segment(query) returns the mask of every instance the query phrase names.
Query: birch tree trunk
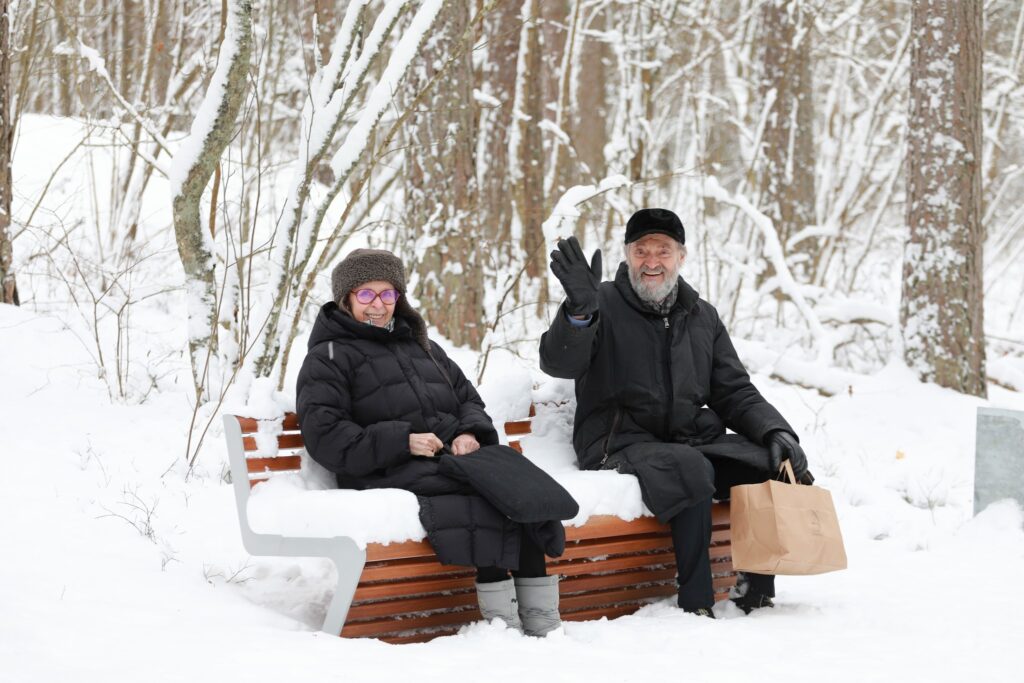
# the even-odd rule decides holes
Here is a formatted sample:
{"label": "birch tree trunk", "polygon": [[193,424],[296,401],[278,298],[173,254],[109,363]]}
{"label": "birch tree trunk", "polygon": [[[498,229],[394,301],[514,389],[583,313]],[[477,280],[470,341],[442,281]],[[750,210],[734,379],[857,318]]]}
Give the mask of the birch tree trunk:
{"label": "birch tree trunk", "polygon": [[[762,74],[759,86],[760,95],[767,110],[762,141],[761,188],[760,209],[773,220],[784,248],[792,237],[808,226],[816,223],[815,212],[814,145],[813,129],[814,117],[812,93],[809,26],[810,20],[801,0],[771,0],[762,7]],[[817,239],[805,239],[787,249],[787,257],[796,252],[808,255],[805,263],[796,270],[810,275],[819,250]]]}
{"label": "birch tree trunk", "polygon": [[14,127],[11,102],[13,91],[11,80],[11,38],[12,20],[9,0],[0,0],[0,303],[19,305],[19,299],[13,267],[13,249],[11,232],[12,188],[12,152]]}
{"label": "birch tree trunk", "polygon": [[418,275],[416,293],[426,319],[454,343],[479,349],[485,332],[483,321],[483,266],[474,216],[479,201],[474,161],[475,119],[471,54],[461,45],[470,20],[469,3],[455,1],[445,3],[438,21],[438,31],[425,44],[424,57],[410,76],[411,93],[419,92],[452,55],[459,54],[443,80],[436,85],[426,106],[418,108],[410,118],[408,127],[411,146],[405,157],[409,184],[407,192],[407,216],[419,257],[411,260]]}
{"label": "birch tree trunk", "polygon": [[171,186],[173,219],[179,253],[186,276],[186,292],[188,299],[189,347],[197,399],[204,397],[211,358],[216,352],[217,294],[212,239],[204,228],[201,207],[202,195],[230,139],[245,95],[251,50],[251,0],[231,0],[224,41],[221,45],[217,68],[194,120],[190,134],[182,143],[172,162],[170,182]]}
{"label": "birch tree trunk", "polygon": [[986,395],[982,273],[981,170],[982,0],[913,0],[912,9],[911,97],[907,157],[907,223],[909,232],[904,255],[901,319],[905,360],[921,379],[981,397]]}

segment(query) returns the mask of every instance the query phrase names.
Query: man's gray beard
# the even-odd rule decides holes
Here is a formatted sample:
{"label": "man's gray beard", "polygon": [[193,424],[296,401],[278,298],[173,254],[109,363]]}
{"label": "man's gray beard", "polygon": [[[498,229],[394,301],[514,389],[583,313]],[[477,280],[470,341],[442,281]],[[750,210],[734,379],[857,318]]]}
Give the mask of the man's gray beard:
{"label": "man's gray beard", "polygon": [[635,271],[631,266],[628,270],[631,285],[634,291],[641,300],[655,308],[659,307],[672,292],[677,285],[677,269],[670,271],[666,267],[664,282],[652,287],[642,281],[639,269]]}

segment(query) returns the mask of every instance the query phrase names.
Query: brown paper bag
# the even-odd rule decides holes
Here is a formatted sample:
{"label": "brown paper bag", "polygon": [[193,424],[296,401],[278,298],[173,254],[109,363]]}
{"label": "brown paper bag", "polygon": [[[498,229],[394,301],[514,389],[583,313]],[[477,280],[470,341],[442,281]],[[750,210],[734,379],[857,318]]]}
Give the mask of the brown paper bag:
{"label": "brown paper bag", "polygon": [[[846,569],[847,560],[838,521],[830,493],[825,489],[811,485],[801,485],[772,480],[757,484],[731,487],[731,530],[732,562],[734,570],[773,575],[808,575]],[[783,463],[790,481],[795,481],[791,465],[788,460]]]}

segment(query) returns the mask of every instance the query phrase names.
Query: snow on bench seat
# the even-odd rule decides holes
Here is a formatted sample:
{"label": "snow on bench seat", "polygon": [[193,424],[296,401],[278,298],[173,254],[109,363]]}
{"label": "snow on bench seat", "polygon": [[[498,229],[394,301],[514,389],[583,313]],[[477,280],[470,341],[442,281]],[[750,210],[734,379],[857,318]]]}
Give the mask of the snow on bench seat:
{"label": "snow on bench seat", "polygon": [[[456,632],[461,626],[479,619],[473,585],[475,574],[471,568],[440,565],[426,540],[426,533],[419,520],[417,498],[407,491],[392,489],[356,491],[334,489],[333,476],[304,454],[296,416],[290,413],[276,420],[237,418],[249,482],[234,489],[245,493],[248,522],[256,533],[298,538],[346,537],[365,550],[365,562],[339,635],[347,637],[375,637],[394,643],[415,642]],[[568,621],[620,616],[634,612],[649,601],[675,595],[675,565],[669,528],[657,522],[643,504],[637,479],[610,471],[578,471],[566,428],[566,409],[560,407],[532,418],[504,423],[506,435],[518,437],[509,444],[523,452],[564,486],[580,503],[580,515],[566,523],[566,554],[549,561],[549,571],[563,576],[560,586],[562,617]],[[731,565],[728,506],[717,503],[713,510],[711,554],[716,599],[724,599],[736,581]]]}

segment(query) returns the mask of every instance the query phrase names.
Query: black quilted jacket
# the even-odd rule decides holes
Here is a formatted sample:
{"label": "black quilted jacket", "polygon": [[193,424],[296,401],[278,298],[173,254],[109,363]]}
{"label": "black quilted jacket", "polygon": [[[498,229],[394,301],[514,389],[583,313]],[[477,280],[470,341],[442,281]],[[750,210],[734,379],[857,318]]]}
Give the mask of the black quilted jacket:
{"label": "black quilted jacket", "polygon": [[[352,489],[397,488],[408,490],[419,496],[421,520],[440,559],[447,564],[517,568],[523,530],[550,556],[559,556],[564,548],[564,530],[558,520],[572,517],[578,511],[574,500],[546,474],[510,448],[498,444],[498,435],[476,390],[437,344],[426,339],[421,318],[396,316],[393,332],[357,322],[332,302],[323,306],[313,328],[297,384],[297,412],[309,456],[337,475],[339,487]],[[409,453],[408,434],[434,432],[449,448],[455,436],[471,432],[483,447],[469,456],[420,457]]]}
{"label": "black quilted jacket", "polygon": [[668,315],[655,314],[642,304],[629,283],[626,264],[622,262],[614,281],[600,284],[598,319],[588,327],[572,327],[561,308],[540,343],[540,367],[549,375],[576,380],[577,405],[574,424],[574,445],[582,469],[599,469],[606,457],[636,442],[670,442],[696,445],[707,443],[724,434],[727,426],[759,446],[770,431],[780,428],[793,433],[792,428],[752,384],[714,307],[699,298],[697,292],[680,278],[678,299]]}
{"label": "black quilted jacket", "polygon": [[436,343],[427,341],[430,353],[419,343],[413,327],[406,319],[397,317],[393,332],[356,322],[333,302],[323,305],[308,342],[308,352],[297,380],[297,409],[307,450],[316,461],[337,475],[339,487],[356,489],[390,487],[404,488],[426,495],[449,492],[435,489],[430,481],[417,482],[417,474],[428,474],[422,465],[434,465],[433,459],[415,458],[409,452],[409,433],[434,433],[448,446],[459,433],[472,433],[482,445],[499,443],[497,433],[476,390]]}

